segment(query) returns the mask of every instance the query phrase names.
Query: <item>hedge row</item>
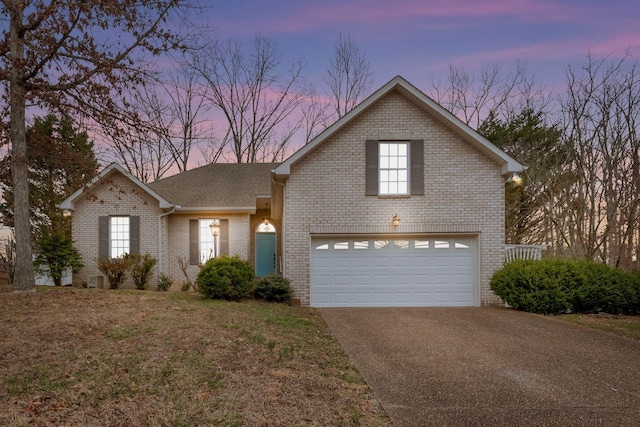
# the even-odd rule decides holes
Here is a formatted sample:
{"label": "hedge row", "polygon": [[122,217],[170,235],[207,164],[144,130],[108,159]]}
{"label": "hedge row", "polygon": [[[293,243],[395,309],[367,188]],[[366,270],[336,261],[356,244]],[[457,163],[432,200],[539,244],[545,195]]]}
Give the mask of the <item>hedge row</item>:
{"label": "hedge row", "polygon": [[502,269],[495,272],[490,282],[491,289],[509,305],[520,310],[537,313],[550,314],[569,312],[605,312],[613,314],[640,314],[640,272],[628,272],[597,263],[583,260],[549,259],[540,261],[521,260],[508,263]]}

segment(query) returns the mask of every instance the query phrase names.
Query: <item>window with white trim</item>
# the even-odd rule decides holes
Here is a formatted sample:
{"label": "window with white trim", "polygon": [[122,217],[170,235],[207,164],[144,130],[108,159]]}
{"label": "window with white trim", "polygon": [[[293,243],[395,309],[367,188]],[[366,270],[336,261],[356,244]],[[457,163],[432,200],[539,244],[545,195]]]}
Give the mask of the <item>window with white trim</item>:
{"label": "window with white trim", "polygon": [[405,195],[409,194],[409,142],[380,142],[379,147],[379,194],[384,195]]}
{"label": "window with white trim", "polygon": [[130,253],[130,217],[126,216],[113,216],[109,218],[109,238],[110,258],[119,258],[126,254]]}
{"label": "window with white trim", "polygon": [[201,263],[205,263],[210,259],[220,256],[220,227],[216,230],[217,236],[213,235],[210,225],[215,221],[212,219],[199,219],[199,243],[200,259]]}

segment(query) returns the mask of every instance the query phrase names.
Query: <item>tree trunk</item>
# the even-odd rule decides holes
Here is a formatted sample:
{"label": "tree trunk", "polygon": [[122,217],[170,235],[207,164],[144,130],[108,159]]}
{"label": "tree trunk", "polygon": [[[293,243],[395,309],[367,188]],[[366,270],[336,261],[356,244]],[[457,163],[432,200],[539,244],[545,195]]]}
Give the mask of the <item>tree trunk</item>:
{"label": "tree trunk", "polygon": [[24,58],[24,39],[21,31],[24,9],[24,5],[19,1],[14,1],[10,7],[10,40],[11,58],[13,63],[10,73],[10,90],[12,161],[12,176],[14,188],[14,218],[16,249],[16,261],[14,283],[14,291],[35,291],[34,271],[32,261],[32,248],[30,228],[29,193],[27,173],[28,167],[26,149],[26,126],[25,121],[26,99],[26,92],[21,64]]}

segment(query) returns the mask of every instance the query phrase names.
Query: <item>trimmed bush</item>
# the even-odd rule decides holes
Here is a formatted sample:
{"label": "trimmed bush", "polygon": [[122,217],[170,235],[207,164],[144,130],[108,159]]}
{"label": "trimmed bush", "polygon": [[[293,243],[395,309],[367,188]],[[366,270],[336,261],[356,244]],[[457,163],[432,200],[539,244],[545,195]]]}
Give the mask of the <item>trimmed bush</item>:
{"label": "trimmed bush", "polygon": [[639,312],[640,306],[638,298],[640,294],[640,285],[633,274],[590,261],[579,260],[549,259],[540,261],[520,260],[506,264],[504,268],[495,272],[490,282],[491,289],[508,304],[517,309],[537,313],[547,314],[567,312],[598,312],[602,311],[615,314],[622,313],[634,314]]}
{"label": "trimmed bush", "polygon": [[260,299],[271,302],[284,303],[290,303],[292,295],[292,291],[289,280],[277,274],[272,274],[259,279],[254,290],[254,297]]}
{"label": "trimmed bush", "polygon": [[101,259],[97,259],[97,266],[99,270],[107,279],[109,283],[110,289],[116,289],[120,288],[126,277],[126,274],[130,263],[126,257],[121,258]]}
{"label": "trimmed bush", "polygon": [[196,279],[199,291],[204,295],[213,299],[220,299],[237,301],[247,297],[251,291],[255,273],[249,262],[243,260],[237,256],[230,257],[223,254],[223,256],[207,261],[202,267]]}
{"label": "trimmed bush", "polygon": [[159,274],[158,283],[158,289],[162,291],[167,291],[170,289],[174,282],[172,278],[164,273]]}
{"label": "trimmed bush", "polygon": [[148,253],[143,255],[135,254],[129,254],[124,257],[128,259],[129,264],[128,268],[129,276],[133,279],[136,289],[143,290],[147,288],[147,285],[153,274],[152,270],[158,261]]}

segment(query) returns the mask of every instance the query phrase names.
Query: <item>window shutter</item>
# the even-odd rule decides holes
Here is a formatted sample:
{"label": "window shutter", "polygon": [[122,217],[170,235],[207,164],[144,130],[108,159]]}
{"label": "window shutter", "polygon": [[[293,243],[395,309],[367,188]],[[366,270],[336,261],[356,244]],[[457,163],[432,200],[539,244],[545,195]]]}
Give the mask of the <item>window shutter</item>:
{"label": "window shutter", "polygon": [[378,169],[379,161],[378,157],[379,147],[377,140],[367,140],[366,144],[366,195],[378,195],[379,188],[378,187],[379,176]]}
{"label": "window shutter", "polygon": [[189,265],[198,265],[200,256],[199,241],[199,219],[189,219]]}
{"label": "window shutter", "polygon": [[410,145],[410,162],[411,166],[410,171],[410,195],[424,195],[424,140],[411,140]]}
{"label": "window shutter", "polygon": [[129,235],[130,243],[129,249],[131,254],[140,254],[140,216],[129,216]]}
{"label": "window shutter", "polygon": [[106,259],[110,258],[109,249],[109,216],[99,216],[98,221],[99,221],[98,252],[98,259]]}
{"label": "window shutter", "polygon": [[229,255],[229,219],[220,219],[220,251],[222,255]]}

